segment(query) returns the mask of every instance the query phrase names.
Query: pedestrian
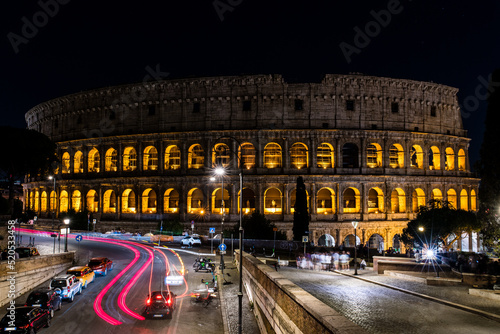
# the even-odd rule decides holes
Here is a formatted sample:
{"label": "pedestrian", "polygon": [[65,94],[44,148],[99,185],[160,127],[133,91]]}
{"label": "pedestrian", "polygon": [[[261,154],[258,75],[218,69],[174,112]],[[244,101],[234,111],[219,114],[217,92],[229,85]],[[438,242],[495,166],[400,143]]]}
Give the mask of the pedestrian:
{"label": "pedestrian", "polygon": [[333,257],[334,270],[339,270],[339,266],[340,256],[338,252],[336,252],[338,251],[334,252]]}
{"label": "pedestrian", "polygon": [[341,270],[346,270],[348,267],[348,257],[345,251],[342,251],[342,254],[340,256],[340,262]]}
{"label": "pedestrian", "polygon": [[365,269],[367,264],[366,263],[365,259],[363,258],[360,264],[360,269],[364,270]]}

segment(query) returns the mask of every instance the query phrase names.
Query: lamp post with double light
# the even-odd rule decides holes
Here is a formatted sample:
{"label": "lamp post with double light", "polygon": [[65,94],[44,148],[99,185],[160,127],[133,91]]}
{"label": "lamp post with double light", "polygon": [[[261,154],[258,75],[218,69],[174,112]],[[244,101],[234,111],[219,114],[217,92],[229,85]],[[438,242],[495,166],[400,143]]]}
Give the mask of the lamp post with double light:
{"label": "lamp post with double light", "polygon": [[357,233],[356,234],[357,227],[359,223],[358,221],[352,221],[352,225],[354,228],[354,254],[354,268],[355,270],[354,275],[358,275],[357,270]]}
{"label": "lamp post with double light", "polygon": [[[224,194],[224,181],[225,169],[222,167],[217,167],[215,170],[215,174],[221,177],[221,190],[222,188],[221,200],[221,244],[224,244],[224,234],[223,236],[224,230],[225,209]],[[222,249],[221,252],[221,262],[220,264],[221,268],[222,276],[224,279],[224,255]]]}
{"label": "lamp post with double light", "polygon": [[70,219],[64,219],[65,229],[65,248],[64,252],[68,252],[68,229],[70,221]]}

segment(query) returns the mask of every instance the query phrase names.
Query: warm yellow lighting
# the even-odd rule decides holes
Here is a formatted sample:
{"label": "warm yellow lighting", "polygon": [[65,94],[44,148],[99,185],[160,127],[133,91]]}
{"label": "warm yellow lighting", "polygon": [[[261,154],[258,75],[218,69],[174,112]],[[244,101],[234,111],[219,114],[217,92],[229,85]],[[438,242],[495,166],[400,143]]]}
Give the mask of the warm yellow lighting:
{"label": "warm yellow lighting", "polygon": [[248,209],[250,208],[246,208],[245,211],[246,214],[248,214],[250,210]]}
{"label": "warm yellow lighting", "polygon": [[200,213],[203,214],[204,214],[204,210],[201,210]]}
{"label": "warm yellow lighting", "polygon": [[420,226],[419,228],[418,226],[418,230],[421,232],[425,231],[424,230],[424,227]]}

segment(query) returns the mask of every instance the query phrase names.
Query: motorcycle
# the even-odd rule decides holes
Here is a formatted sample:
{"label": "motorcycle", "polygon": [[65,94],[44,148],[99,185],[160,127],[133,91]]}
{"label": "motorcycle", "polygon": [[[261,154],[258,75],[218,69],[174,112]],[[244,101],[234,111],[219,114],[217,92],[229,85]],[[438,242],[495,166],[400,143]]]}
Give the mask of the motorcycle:
{"label": "motorcycle", "polygon": [[211,259],[203,258],[200,258],[196,259],[193,265],[194,270],[197,272],[200,270],[205,270],[208,272],[214,272],[215,270],[215,263],[213,263]]}
{"label": "motorcycle", "polygon": [[209,287],[209,282],[202,279],[201,282],[205,285],[206,289],[200,290],[196,290],[195,292],[191,293],[190,297],[191,304],[200,304],[205,308],[211,304],[217,307],[219,303],[217,297],[217,284],[216,279],[212,281],[214,282],[214,287]]}

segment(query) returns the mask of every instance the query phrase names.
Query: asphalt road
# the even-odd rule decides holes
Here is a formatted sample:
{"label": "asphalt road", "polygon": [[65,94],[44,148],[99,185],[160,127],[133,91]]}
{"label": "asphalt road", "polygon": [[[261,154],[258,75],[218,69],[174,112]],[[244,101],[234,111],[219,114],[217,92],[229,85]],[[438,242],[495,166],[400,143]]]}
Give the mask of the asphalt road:
{"label": "asphalt road", "polygon": [[[64,301],[62,311],[57,311],[50,328],[43,329],[40,333],[69,333],[73,334],[84,333],[198,333],[223,333],[223,326],[220,305],[204,308],[200,305],[191,305],[189,298],[192,291],[204,288],[201,279],[212,279],[211,274],[191,271],[196,255],[179,251],[180,260],[172,251],[162,248],[156,248],[140,243],[118,241],[113,242],[84,240],[79,243],[72,238],[68,238],[68,251],[77,251],[77,264],[85,264],[90,257],[103,256],[112,259],[115,265],[113,270],[106,276],[97,276],[95,282],[91,284],[71,303]],[[149,291],[160,290],[165,274],[169,268],[181,269],[181,258],[189,272],[186,277],[188,283],[171,289],[178,295],[177,306],[172,319],[138,319],[142,314]],[[53,253],[53,239],[47,236],[36,235],[35,243],[42,254]],[[94,303],[99,293],[109,287],[100,304],[103,312],[110,318],[104,319],[95,310]],[[15,301],[20,304],[24,303],[27,293]],[[29,233],[23,236],[23,244],[29,241]],[[113,285],[108,286],[119,274],[120,276]],[[61,239],[61,249],[64,250],[64,240]],[[36,282],[45,287],[48,282]],[[143,271],[134,283],[136,276],[142,269]],[[56,242],[56,253],[59,248]],[[111,324],[115,321],[121,324]]]}

